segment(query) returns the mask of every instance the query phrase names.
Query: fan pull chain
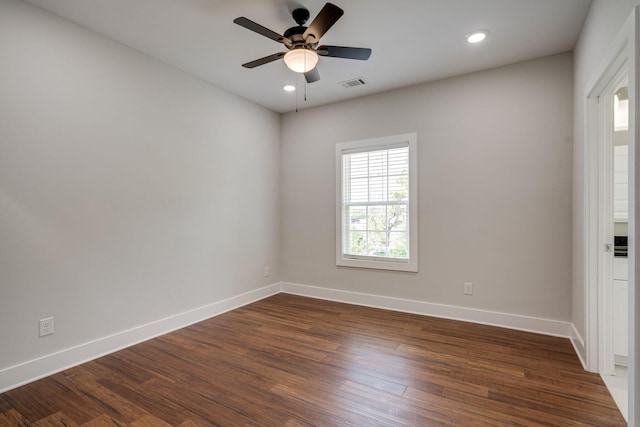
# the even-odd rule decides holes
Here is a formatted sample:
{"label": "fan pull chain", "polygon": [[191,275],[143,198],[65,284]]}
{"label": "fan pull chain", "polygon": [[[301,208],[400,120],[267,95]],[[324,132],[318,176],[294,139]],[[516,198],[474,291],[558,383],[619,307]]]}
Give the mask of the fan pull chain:
{"label": "fan pull chain", "polygon": [[299,111],[298,106],[299,89],[300,83],[299,85],[300,80],[299,77],[296,77],[296,91],[295,95],[296,109],[296,113]]}
{"label": "fan pull chain", "polygon": [[[306,76],[303,85],[304,83],[304,100],[306,103],[307,99],[307,85]],[[304,58],[304,68],[306,71],[307,67],[306,64],[307,56],[305,53]]]}

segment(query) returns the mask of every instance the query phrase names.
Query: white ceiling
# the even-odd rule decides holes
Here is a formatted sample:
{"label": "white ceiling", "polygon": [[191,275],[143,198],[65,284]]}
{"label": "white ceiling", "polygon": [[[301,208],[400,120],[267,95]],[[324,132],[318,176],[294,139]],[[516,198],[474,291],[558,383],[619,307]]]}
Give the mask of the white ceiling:
{"label": "white ceiling", "polygon": [[[283,45],[234,24],[233,18],[244,16],[280,34],[295,24],[289,12],[297,7],[305,7],[310,10],[312,20],[325,4],[324,0],[25,0],[38,6],[273,110],[279,112],[293,111],[296,107],[296,95],[301,109],[530,59],[572,50],[592,0],[332,0],[346,12],[321,40],[321,44],[371,48],[373,52],[369,61],[360,61],[321,57],[318,67],[322,80],[306,86],[307,101],[303,101],[304,77],[288,70],[282,60],[253,69],[241,68],[243,63],[285,50]],[[476,29],[489,29],[490,37],[480,45],[469,45],[463,36]],[[358,77],[364,78],[366,85],[347,89],[338,83]],[[300,86],[297,93],[285,93],[281,86],[292,83]]]}

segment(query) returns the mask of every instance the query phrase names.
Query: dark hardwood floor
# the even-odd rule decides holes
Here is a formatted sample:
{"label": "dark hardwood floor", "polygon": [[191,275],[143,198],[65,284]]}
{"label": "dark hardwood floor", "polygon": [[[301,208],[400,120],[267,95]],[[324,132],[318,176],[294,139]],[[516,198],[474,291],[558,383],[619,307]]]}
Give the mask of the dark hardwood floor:
{"label": "dark hardwood floor", "polygon": [[124,426],[349,426],[621,426],[626,425],[599,376],[583,371],[569,340],[498,328],[280,294],[68,370],[0,395],[0,426]]}

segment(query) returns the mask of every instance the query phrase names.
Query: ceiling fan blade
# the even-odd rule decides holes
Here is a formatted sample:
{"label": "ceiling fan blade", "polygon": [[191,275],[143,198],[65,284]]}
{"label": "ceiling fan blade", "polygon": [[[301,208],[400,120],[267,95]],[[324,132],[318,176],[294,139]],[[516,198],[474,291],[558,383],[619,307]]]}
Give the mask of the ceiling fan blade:
{"label": "ceiling fan blade", "polygon": [[312,83],[320,80],[320,76],[317,67],[306,73],[304,73],[305,78],[307,83]]}
{"label": "ceiling fan blade", "polygon": [[365,48],[344,47],[340,46],[332,46],[324,45],[317,48],[318,55],[331,57],[351,59],[362,60],[368,60],[372,52],[371,49]]}
{"label": "ceiling fan blade", "polygon": [[277,60],[283,57],[284,57],[285,53],[284,52],[281,52],[274,54],[252,61],[241,65],[245,68],[249,68],[250,69],[269,63]]}
{"label": "ceiling fan blade", "polygon": [[307,43],[317,43],[322,36],[333,26],[344,13],[342,9],[331,3],[326,3],[313,21],[308,27],[303,36]]}
{"label": "ceiling fan blade", "polygon": [[257,33],[271,39],[289,46],[292,44],[291,40],[271,30],[244,17],[235,18],[233,22],[241,26]]}

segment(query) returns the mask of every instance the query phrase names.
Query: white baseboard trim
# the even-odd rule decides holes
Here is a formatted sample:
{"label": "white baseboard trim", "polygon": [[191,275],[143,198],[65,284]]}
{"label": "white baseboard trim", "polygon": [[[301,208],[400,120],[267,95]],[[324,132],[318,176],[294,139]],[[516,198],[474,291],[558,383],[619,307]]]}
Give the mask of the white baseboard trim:
{"label": "white baseboard trim", "polygon": [[571,334],[570,339],[576,353],[584,369],[587,370],[586,355],[586,348],[584,340],[581,335],[576,329],[574,324],[571,324]]}
{"label": "white baseboard trim", "polygon": [[5,392],[31,382],[136,344],[207,319],[276,294],[281,291],[281,283],[276,283],[201,307],[108,336],[9,367],[0,370],[0,393]]}
{"label": "white baseboard trim", "polygon": [[474,309],[456,306],[447,305],[375,295],[326,288],[282,282],[282,292],[297,295],[384,309],[463,321],[495,326],[559,337],[572,338],[572,324],[568,322],[511,314]]}
{"label": "white baseboard trim", "polygon": [[620,366],[627,367],[628,369],[628,356],[618,355],[614,355],[614,357],[615,365]]}
{"label": "white baseboard trim", "polygon": [[584,360],[585,348],[583,339],[572,324],[567,322],[440,304],[305,285],[283,282],[270,285],[201,307],[82,344],[12,366],[0,370],[0,393],[2,393],[53,374],[156,337],[207,319],[282,292],[290,294],[403,312],[471,322],[548,335],[569,338],[581,362],[585,366]]}

